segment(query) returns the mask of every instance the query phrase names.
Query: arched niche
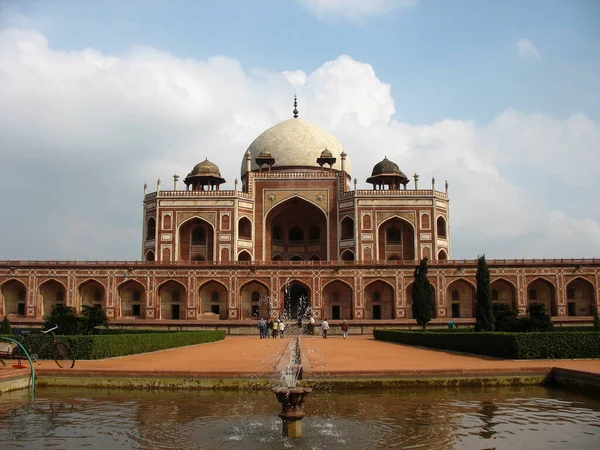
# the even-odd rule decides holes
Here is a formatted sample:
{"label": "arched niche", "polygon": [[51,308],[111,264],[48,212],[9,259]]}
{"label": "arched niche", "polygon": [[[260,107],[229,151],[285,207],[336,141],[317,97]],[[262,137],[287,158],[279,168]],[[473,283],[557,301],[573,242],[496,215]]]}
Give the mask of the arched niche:
{"label": "arched niche", "polygon": [[146,252],[145,256],[145,260],[148,261],[155,261],[155,255],[153,251],[151,250],[150,250]]}
{"label": "arched niche", "polygon": [[337,280],[329,283],[323,288],[323,293],[322,297],[323,301],[323,317],[330,320],[351,320],[353,317],[353,290],[349,285],[343,282]]}
{"label": "arched niche", "polygon": [[446,239],[447,237],[447,232],[446,221],[444,217],[440,216],[437,219],[437,236],[440,238]]}
{"label": "arched niche", "polygon": [[222,284],[215,281],[211,281],[204,284],[199,288],[199,299],[200,299],[198,307],[199,313],[199,319],[211,320],[222,319],[227,319],[227,307],[228,289]]}
{"label": "arched niche", "polygon": [[4,304],[3,313],[10,318],[13,317],[22,317],[26,315],[27,286],[19,280],[13,279],[8,281],[7,281],[0,286],[0,291],[4,300]]}
{"label": "arched niche", "polygon": [[516,290],[515,286],[511,283],[503,279],[498,279],[490,282],[490,288],[492,296],[492,301],[495,303],[502,303],[512,307],[510,308],[516,311],[518,308],[516,294]]}
{"label": "arched niche", "polygon": [[594,314],[594,311],[596,302],[594,292],[594,287],[592,283],[582,278],[577,278],[570,281],[567,285],[566,294],[567,292],[567,312],[569,316],[590,316]]}
{"label": "arched niche", "polygon": [[245,250],[242,250],[238,255],[238,261],[243,261],[248,262],[252,260],[252,258],[249,252]]}
{"label": "arched niche", "polygon": [[345,217],[341,222],[341,239],[344,240],[349,239],[353,239],[354,237],[354,220],[350,217]]}
{"label": "arched niche", "polygon": [[447,254],[445,250],[443,249],[438,252],[438,260],[441,261],[446,261],[447,259]]}
{"label": "arched niche", "polygon": [[327,220],[323,210],[314,204],[299,197],[293,197],[279,204],[269,211],[266,220],[266,231],[265,242],[267,259],[273,259],[275,255],[281,255],[284,260],[290,260],[294,256],[298,256],[300,260],[308,260],[312,254],[317,254],[320,260],[327,260]]}
{"label": "arched niche", "polygon": [[140,283],[134,280],[129,280],[117,287],[120,308],[118,313],[120,318],[140,318],[142,319],[146,317],[146,296],[145,287]]}
{"label": "arched niche", "polygon": [[160,319],[177,320],[186,319],[187,305],[187,289],[180,283],[173,280],[169,280],[158,287],[158,296],[160,304]]}
{"label": "arched niche", "polygon": [[242,319],[257,319],[261,317],[265,318],[270,316],[270,293],[268,287],[263,283],[257,280],[254,280],[243,285],[240,289],[240,295],[242,310]]}
{"label": "arched niche", "polygon": [[286,319],[296,319],[299,317],[306,319],[312,314],[312,304],[309,286],[296,280],[293,280],[284,284],[281,289],[281,298],[283,298],[283,309],[281,312],[282,317]]}
{"label": "arched niche", "polygon": [[379,255],[379,260],[415,260],[415,239],[414,230],[411,224],[402,218],[396,217],[392,217],[383,222],[379,227],[378,239]]}
{"label": "arched niche", "polygon": [[458,279],[448,285],[446,291],[446,296],[448,308],[447,313],[447,317],[452,318],[475,318],[475,289],[473,285],[464,279]]}
{"label": "arched niche", "polygon": [[557,316],[556,287],[549,281],[543,278],[537,278],[528,284],[527,291],[528,301],[528,305],[532,303],[539,303],[544,304],[548,313],[552,316]]}
{"label": "arched niche", "polygon": [[104,287],[101,283],[96,280],[87,280],[79,285],[78,292],[82,307],[85,305],[90,307],[95,306],[99,307],[103,310],[107,309],[106,308],[106,291]]}
{"label": "arched niche", "polygon": [[147,221],[146,234],[146,240],[154,240],[156,237],[156,220],[154,217],[150,217]]}
{"label": "arched niche", "polygon": [[355,260],[355,256],[353,251],[351,250],[346,250],[342,252],[341,256],[341,260],[344,261],[353,261]]}
{"label": "arched niche", "polygon": [[47,315],[51,314],[52,310],[55,305],[66,305],[66,289],[64,285],[56,280],[51,279],[46,281],[39,286],[39,290],[42,300],[42,315]]}
{"label": "arched niche", "polygon": [[179,261],[214,261],[213,246],[214,248],[214,231],[212,225],[201,218],[196,217],[183,223],[179,228]]}
{"label": "arched niche", "polygon": [[380,280],[376,280],[366,285],[364,290],[365,306],[365,318],[368,320],[378,320],[393,319],[395,310],[395,300],[394,289],[387,283]]}
{"label": "arched niche", "polygon": [[238,222],[238,236],[240,239],[244,239],[248,240],[252,239],[252,224],[250,220],[246,217],[242,217]]}

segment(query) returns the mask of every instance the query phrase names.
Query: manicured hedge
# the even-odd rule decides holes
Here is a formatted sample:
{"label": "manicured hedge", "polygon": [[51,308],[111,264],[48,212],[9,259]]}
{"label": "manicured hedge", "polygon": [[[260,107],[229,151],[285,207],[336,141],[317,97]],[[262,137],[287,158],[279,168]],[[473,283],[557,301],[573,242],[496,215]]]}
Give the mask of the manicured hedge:
{"label": "manicured hedge", "polygon": [[600,332],[524,333],[461,333],[457,332],[445,333],[414,332],[395,330],[376,330],[373,331],[375,339],[411,345],[514,359],[554,359],[577,358],[600,358]]}
{"label": "manicured hedge", "polygon": [[[225,330],[204,330],[202,331],[168,332],[148,333],[104,335],[59,336],[60,340],[67,343],[75,352],[75,358],[79,360],[94,359],[99,359],[143,353],[179,347],[223,340],[225,336]],[[43,342],[48,342],[50,338],[43,335],[33,334],[28,337],[34,349],[40,348]],[[50,345],[38,356],[43,359],[52,358],[52,349]]]}

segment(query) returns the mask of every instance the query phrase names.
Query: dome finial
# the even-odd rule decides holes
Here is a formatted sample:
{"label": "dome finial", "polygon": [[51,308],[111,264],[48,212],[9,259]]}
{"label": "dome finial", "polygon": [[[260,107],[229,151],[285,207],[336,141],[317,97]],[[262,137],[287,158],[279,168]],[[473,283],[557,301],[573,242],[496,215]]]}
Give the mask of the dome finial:
{"label": "dome finial", "polygon": [[297,98],[295,94],[294,96],[294,105],[293,116],[294,118],[298,118],[298,115],[299,111],[297,109]]}

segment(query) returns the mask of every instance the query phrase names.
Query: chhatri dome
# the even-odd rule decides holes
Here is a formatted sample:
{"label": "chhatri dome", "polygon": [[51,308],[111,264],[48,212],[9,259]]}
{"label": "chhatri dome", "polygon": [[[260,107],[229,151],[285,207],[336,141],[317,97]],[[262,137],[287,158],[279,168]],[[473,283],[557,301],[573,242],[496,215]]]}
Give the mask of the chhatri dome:
{"label": "chhatri dome", "polygon": [[[284,121],[268,129],[258,136],[250,145],[242,160],[241,171],[242,178],[247,171],[246,160],[246,155],[250,153],[253,171],[259,168],[255,160],[261,153],[270,155],[275,161],[273,167],[274,171],[283,166],[287,168],[311,168],[320,169],[317,159],[321,157],[324,150],[328,150],[336,161],[331,168],[335,170],[341,170],[341,156],[344,150],[340,142],[329,133],[316,125],[297,117],[298,111],[294,108],[294,117]],[[351,174],[351,166],[350,161],[346,155],[345,168],[346,173]]]}

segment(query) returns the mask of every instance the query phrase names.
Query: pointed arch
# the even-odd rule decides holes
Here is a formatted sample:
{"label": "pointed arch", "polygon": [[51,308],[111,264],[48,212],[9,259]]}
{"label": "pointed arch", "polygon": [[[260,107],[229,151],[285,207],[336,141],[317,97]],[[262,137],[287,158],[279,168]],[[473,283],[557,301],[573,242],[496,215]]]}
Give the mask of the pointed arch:
{"label": "pointed arch", "polygon": [[200,319],[218,319],[222,320],[227,319],[227,307],[229,292],[228,286],[216,279],[211,279],[201,284],[198,288],[198,310]]}
{"label": "pointed arch", "polygon": [[414,225],[401,216],[395,214],[382,222],[377,226],[379,256],[379,260],[390,260],[394,259],[401,260],[415,260],[416,253],[416,231]]}
{"label": "pointed arch", "polygon": [[161,319],[178,320],[186,318],[187,306],[187,287],[179,281],[174,279],[168,279],[159,284],[156,289],[158,296],[158,307]]}
{"label": "pointed arch", "polygon": [[581,277],[577,277],[566,283],[567,310],[568,316],[593,316],[596,306],[595,286],[588,280]]}
{"label": "pointed arch", "polygon": [[323,318],[334,320],[351,320],[354,315],[354,288],[348,283],[339,279],[335,279],[326,283],[322,288]]}
{"label": "pointed arch", "polygon": [[128,279],[117,285],[116,289],[118,294],[117,317],[126,318],[145,318],[146,314],[146,286],[141,282],[134,279]]}
{"label": "pointed arch", "polygon": [[214,261],[215,255],[215,228],[213,224],[206,219],[197,215],[185,219],[177,228],[178,255],[173,255],[174,260],[178,259],[182,261]]}
{"label": "pointed arch", "polygon": [[252,222],[246,217],[241,217],[238,222],[238,238],[243,239],[252,239]]}
{"label": "pointed arch", "polygon": [[350,216],[345,216],[341,221],[341,239],[344,240],[349,239],[353,239],[354,237],[354,219]]}
{"label": "pointed arch", "polygon": [[353,251],[348,249],[345,249],[341,254],[341,260],[344,261],[354,261],[355,259],[355,255]]}
{"label": "pointed arch", "polygon": [[0,301],[3,300],[4,305],[0,304],[0,311],[2,311],[4,316],[15,317],[22,317],[26,315],[27,291],[28,293],[27,285],[22,281],[16,278],[11,278],[6,280],[0,284]]}
{"label": "pointed arch", "polygon": [[252,257],[250,253],[246,250],[243,250],[239,252],[237,258],[238,261],[243,261],[247,262],[252,261]]}
{"label": "pointed arch", "polygon": [[440,261],[445,261],[448,259],[447,252],[446,253],[445,249],[441,249],[438,253],[438,258],[436,258]]}
{"label": "pointed arch", "polygon": [[155,254],[153,250],[148,250],[145,255],[145,260],[148,261],[155,261]]}
{"label": "pointed arch", "polygon": [[309,257],[309,261],[313,261],[315,262],[320,261],[320,258],[318,254],[313,254]]}
{"label": "pointed arch", "polygon": [[257,279],[252,279],[240,285],[239,292],[239,297],[241,302],[242,314],[242,319],[257,319],[261,317],[269,317],[271,311],[270,290],[267,284]]}
{"label": "pointed arch", "polygon": [[448,238],[447,237],[447,223],[445,218],[441,215],[439,215],[436,222],[437,228],[437,237],[444,239]]}
{"label": "pointed arch", "polygon": [[154,240],[156,237],[156,221],[155,217],[150,217],[147,219],[146,226],[146,240]]}
{"label": "pointed arch", "polygon": [[556,287],[554,283],[545,277],[540,276],[529,282],[527,286],[527,294],[528,306],[532,303],[541,303],[545,305],[548,313],[552,316],[556,316],[558,312],[556,293]]}
{"label": "pointed arch", "polygon": [[395,288],[392,284],[385,280],[379,278],[369,281],[364,287],[365,309],[365,318],[369,320],[393,319],[395,315]]}
{"label": "pointed arch", "polygon": [[475,317],[475,301],[476,285],[469,280],[461,277],[454,280],[446,286],[446,295],[448,305],[447,316],[453,318],[471,318]]}
{"label": "pointed arch", "polygon": [[517,288],[515,284],[509,280],[503,277],[497,277],[490,281],[490,287],[492,295],[492,301],[495,303],[503,303],[509,305],[515,312],[518,308],[517,301]]}
{"label": "pointed arch", "polygon": [[77,309],[81,309],[83,305],[92,306],[97,306],[104,310],[106,309],[106,288],[104,284],[95,278],[89,278],[84,280],[77,285],[76,290],[78,294]]}
{"label": "pointed arch", "polygon": [[42,299],[41,303],[42,309],[41,314],[42,316],[51,314],[52,310],[55,305],[65,305],[67,300],[66,298],[67,290],[65,284],[55,278],[50,278],[38,284],[37,292],[38,291]]}
{"label": "pointed arch", "polygon": [[308,284],[298,279],[292,279],[287,283],[283,283],[280,288],[280,293],[283,300],[281,303],[280,316],[286,319],[308,318],[312,313],[312,290]]}

